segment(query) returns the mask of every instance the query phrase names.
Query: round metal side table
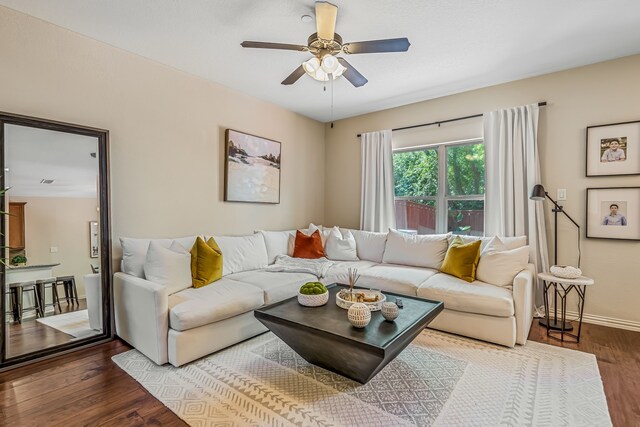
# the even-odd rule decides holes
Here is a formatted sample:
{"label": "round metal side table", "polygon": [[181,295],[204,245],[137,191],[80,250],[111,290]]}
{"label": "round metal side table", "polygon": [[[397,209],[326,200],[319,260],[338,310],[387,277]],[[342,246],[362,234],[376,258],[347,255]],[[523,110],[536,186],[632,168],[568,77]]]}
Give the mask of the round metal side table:
{"label": "round metal side table", "polygon": [[[567,279],[555,276],[550,273],[538,273],[538,278],[544,280],[544,289],[543,293],[547,335],[551,338],[564,342],[566,336],[575,339],[566,341],[579,343],[580,337],[586,292],[586,287],[594,284],[594,280],[590,278],[583,276],[573,279]],[[573,329],[567,321],[566,316],[567,297],[574,289],[578,297],[578,320],[577,334],[567,332]],[[554,309],[553,318],[550,317],[549,296],[549,292],[552,287],[554,295]],[[557,325],[555,328],[551,325]]]}

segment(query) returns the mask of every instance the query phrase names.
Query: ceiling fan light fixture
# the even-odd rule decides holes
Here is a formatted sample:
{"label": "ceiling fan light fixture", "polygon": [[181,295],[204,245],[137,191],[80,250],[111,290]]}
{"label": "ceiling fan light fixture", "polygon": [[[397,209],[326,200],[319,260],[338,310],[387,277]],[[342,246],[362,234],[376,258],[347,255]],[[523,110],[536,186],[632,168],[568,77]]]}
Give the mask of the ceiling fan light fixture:
{"label": "ceiling fan light fixture", "polygon": [[313,57],[302,64],[304,69],[306,73],[312,76],[320,69],[321,65],[319,60],[317,57]]}
{"label": "ceiling fan light fixture", "polygon": [[333,74],[338,68],[340,64],[335,56],[329,54],[324,56],[322,60],[321,67],[324,72],[328,74]]}
{"label": "ceiling fan light fixture", "polygon": [[348,69],[342,65],[338,63],[338,65],[335,71],[332,73],[334,78],[335,79],[343,75],[343,73]]}

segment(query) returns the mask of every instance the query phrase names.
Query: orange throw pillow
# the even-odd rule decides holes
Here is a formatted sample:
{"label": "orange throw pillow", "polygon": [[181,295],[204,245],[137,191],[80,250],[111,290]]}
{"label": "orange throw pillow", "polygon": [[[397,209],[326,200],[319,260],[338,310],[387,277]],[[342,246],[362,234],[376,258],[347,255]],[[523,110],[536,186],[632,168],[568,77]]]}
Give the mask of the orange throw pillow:
{"label": "orange throw pillow", "polygon": [[294,246],[293,257],[298,258],[314,259],[318,258],[325,257],[325,253],[323,248],[321,236],[319,230],[317,230],[309,236],[298,230],[296,234]]}

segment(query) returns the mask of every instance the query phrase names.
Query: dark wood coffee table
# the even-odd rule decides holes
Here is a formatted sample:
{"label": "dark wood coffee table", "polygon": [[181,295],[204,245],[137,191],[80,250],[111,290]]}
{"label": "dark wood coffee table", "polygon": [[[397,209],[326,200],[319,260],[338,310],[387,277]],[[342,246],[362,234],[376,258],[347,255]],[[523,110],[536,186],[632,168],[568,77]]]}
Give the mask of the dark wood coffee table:
{"label": "dark wood coffee table", "polygon": [[404,349],[444,308],[444,303],[384,291],[388,301],[393,301],[397,298],[402,299],[404,308],[400,309],[400,316],[393,322],[386,321],[380,312],[372,312],[371,322],[363,329],[354,328],[347,319],[347,310],[338,307],[335,303],[336,293],[347,286],[335,284],[328,286],[330,294],[328,303],[320,307],[306,307],[299,304],[296,296],[280,302],[263,307],[254,311],[255,317],[307,361],[364,384],[372,378]]}

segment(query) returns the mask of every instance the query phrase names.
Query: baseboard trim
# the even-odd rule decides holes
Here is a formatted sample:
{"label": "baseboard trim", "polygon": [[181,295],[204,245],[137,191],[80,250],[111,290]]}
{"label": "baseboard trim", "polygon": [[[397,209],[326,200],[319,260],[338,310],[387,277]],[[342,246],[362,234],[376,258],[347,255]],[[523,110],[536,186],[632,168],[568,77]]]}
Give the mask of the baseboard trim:
{"label": "baseboard trim", "polygon": [[[583,317],[583,322],[616,328],[628,330],[633,331],[640,331],[640,322],[608,317],[589,314],[585,313]],[[567,317],[574,319],[578,318],[578,311],[567,311]]]}

